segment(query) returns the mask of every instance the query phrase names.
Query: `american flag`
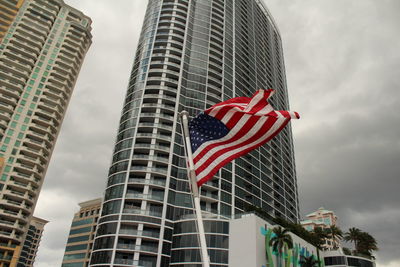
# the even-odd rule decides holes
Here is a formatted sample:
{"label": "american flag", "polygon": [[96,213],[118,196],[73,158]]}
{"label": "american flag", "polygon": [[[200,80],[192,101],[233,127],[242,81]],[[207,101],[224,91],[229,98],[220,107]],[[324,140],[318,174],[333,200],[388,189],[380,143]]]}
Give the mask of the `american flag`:
{"label": "american flag", "polygon": [[247,97],[237,97],[217,104],[206,110],[190,121],[189,125],[190,139],[198,187],[212,178],[220,168],[234,159],[239,157],[264,144],[270,140],[280,132],[287,124],[292,119],[296,119],[301,118],[297,112],[281,111],[274,110],[267,100],[274,94],[274,90],[270,89],[266,90],[260,89],[251,98]]}

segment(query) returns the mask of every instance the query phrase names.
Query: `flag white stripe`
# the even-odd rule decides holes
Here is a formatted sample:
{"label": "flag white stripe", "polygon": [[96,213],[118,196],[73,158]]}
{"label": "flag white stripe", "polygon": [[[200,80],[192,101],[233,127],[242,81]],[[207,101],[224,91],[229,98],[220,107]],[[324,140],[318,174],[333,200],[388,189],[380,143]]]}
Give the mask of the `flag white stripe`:
{"label": "flag white stripe", "polygon": [[266,115],[272,111],[274,111],[273,107],[269,104],[267,105],[262,109],[260,110],[256,113],[253,115]]}
{"label": "flag white stripe", "polygon": [[221,122],[225,124],[226,125],[233,116],[234,115],[238,112],[237,111],[233,109],[229,111],[228,111],[221,120]]}
{"label": "flag white stripe", "polygon": [[294,119],[297,119],[296,113],[291,111],[289,111],[290,117]]}
{"label": "flag white stripe", "polygon": [[259,90],[259,92],[258,90],[255,96],[254,95],[250,102],[244,110],[244,112],[250,112],[253,108],[256,105],[262,100],[264,100],[265,104],[267,104],[267,102],[264,98],[264,91]]}
{"label": "flag white stripe", "polygon": [[211,111],[208,115],[215,117],[220,110],[224,107],[229,106],[233,106],[233,108],[235,108],[239,109],[237,110],[242,112],[244,107],[248,104],[246,103],[228,103],[230,104],[221,105],[214,108],[213,107]]}

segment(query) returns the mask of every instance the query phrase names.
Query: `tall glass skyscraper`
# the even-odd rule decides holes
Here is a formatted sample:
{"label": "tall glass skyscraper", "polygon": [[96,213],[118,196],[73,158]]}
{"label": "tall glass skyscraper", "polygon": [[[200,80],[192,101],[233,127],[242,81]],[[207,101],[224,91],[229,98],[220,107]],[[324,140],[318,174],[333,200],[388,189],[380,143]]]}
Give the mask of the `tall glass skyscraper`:
{"label": "tall glass skyscraper", "polygon": [[[124,104],[101,214],[91,260],[91,266],[201,266],[198,252],[193,220],[186,220],[193,212],[178,113],[185,109],[193,116],[214,104],[238,96],[251,96],[258,88],[273,88],[277,90],[272,102],[275,109],[288,110],[288,97],[280,33],[262,0],[149,0],[144,22]],[[226,240],[229,230],[225,218],[229,218],[253,206],[260,207],[274,217],[282,217],[292,221],[298,221],[298,199],[291,129],[289,125],[268,144],[223,167],[214,178],[201,188],[203,215],[220,214],[215,218],[206,221],[207,240],[209,244],[212,266],[228,266]]]}

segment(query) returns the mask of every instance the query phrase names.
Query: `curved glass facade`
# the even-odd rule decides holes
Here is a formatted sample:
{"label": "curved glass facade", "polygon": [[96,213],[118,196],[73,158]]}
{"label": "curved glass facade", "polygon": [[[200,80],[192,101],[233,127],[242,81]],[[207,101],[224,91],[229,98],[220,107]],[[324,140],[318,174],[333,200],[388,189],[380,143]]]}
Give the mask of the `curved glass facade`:
{"label": "curved glass facade", "polygon": [[[199,245],[199,238],[195,221],[193,216],[182,216],[183,218],[175,223],[171,253],[171,257],[170,266],[181,266],[202,267],[202,264]],[[204,226],[209,257],[212,264],[212,266],[228,266],[229,224],[228,220],[214,218],[216,219],[208,218],[204,220]]]}
{"label": "curved glass facade", "polygon": [[[184,223],[182,218],[193,213],[178,113],[185,109],[193,116],[214,104],[236,96],[251,96],[258,88],[273,88],[277,90],[272,102],[276,109],[289,110],[281,42],[279,32],[263,3],[256,0],[150,0],[148,5],[125,101],[122,113],[97,234],[91,259],[91,266],[173,266],[183,262],[180,266],[197,266],[198,252],[196,243],[191,247],[187,247],[194,237],[191,233],[182,235],[177,232]],[[272,215],[282,217],[292,221],[298,221],[297,188],[291,130],[289,125],[272,142],[223,167],[215,177],[201,188],[201,205],[205,213],[218,214],[227,218],[244,211],[251,206],[261,207]],[[212,266],[228,266],[222,252],[214,257],[210,250]],[[219,251],[225,251],[223,237],[218,237]]]}

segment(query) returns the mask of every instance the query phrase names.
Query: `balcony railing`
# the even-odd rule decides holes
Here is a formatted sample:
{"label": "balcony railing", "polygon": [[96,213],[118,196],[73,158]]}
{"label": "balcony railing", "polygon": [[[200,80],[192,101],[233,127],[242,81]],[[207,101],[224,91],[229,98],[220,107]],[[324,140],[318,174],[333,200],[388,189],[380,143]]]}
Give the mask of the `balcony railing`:
{"label": "balcony railing", "polygon": [[124,208],[123,211],[123,213],[139,215],[152,216],[157,217],[161,217],[162,213],[158,211],[144,210],[139,209],[135,208]]}
{"label": "balcony railing", "polygon": [[160,235],[158,232],[148,231],[143,231],[131,229],[120,229],[119,234],[133,235],[136,236],[143,236],[150,237],[159,238],[159,234]]}

